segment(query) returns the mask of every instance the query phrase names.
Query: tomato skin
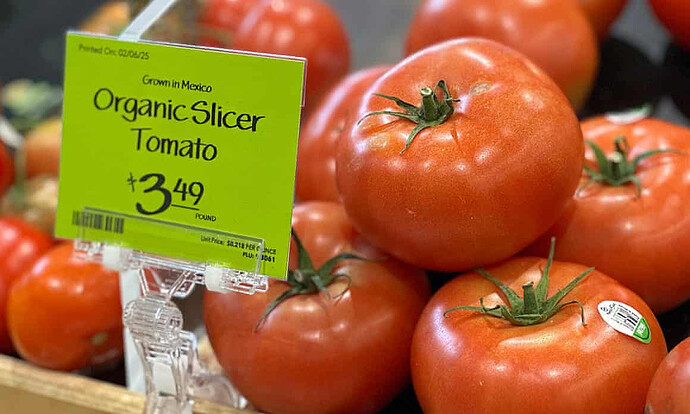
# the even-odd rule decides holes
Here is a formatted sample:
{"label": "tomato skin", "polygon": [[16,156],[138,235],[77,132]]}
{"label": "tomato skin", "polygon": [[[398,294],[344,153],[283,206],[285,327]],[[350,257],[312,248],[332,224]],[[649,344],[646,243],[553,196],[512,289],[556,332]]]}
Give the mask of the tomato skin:
{"label": "tomato skin", "polygon": [[232,39],[247,14],[255,7],[259,4],[260,0],[207,0],[203,5],[199,21],[202,32],[202,36],[200,36],[200,44],[207,46],[215,47],[230,48],[232,45]]}
{"label": "tomato skin", "polygon": [[[548,254],[548,241],[552,235],[557,237],[556,259],[594,266],[640,295],[657,314],[674,308],[690,298],[690,259],[686,253],[690,248],[690,215],[687,208],[690,203],[690,183],[686,178],[690,173],[690,130],[658,120],[649,118],[627,125],[618,125],[601,116],[582,122],[583,137],[597,144],[608,154],[613,153],[615,137],[625,136],[631,148],[629,158],[648,150],[663,148],[676,148],[686,154],[662,154],[647,159],[640,164],[638,176],[643,190],[638,200],[633,184],[619,187],[604,186],[594,183],[572,198],[564,214],[548,232],[525,252],[544,257]],[[593,152],[587,147],[586,158],[588,165],[596,169]],[[587,181],[587,175],[583,173],[581,185]]]}
{"label": "tomato skin", "polygon": [[[424,412],[428,414],[487,414],[491,413],[534,414],[560,413],[577,414],[604,414],[639,413],[643,411],[646,391],[655,370],[666,354],[666,345],[661,329],[652,312],[637,295],[598,271],[594,271],[572,290],[563,301],[579,300],[583,304],[587,326],[582,326],[579,306],[567,306],[541,325],[516,327],[506,321],[470,311],[454,311],[444,318],[444,311],[456,306],[480,306],[479,298],[483,297],[487,308],[504,303],[495,285],[473,272],[461,275],[447,283],[434,295],[422,314],[414,335],[411,360],[414,388]],[[651,343],[645,344],[612,329],[598,314],[597,306],[603,300],[616,300],[632,306],[647,319],[651,332]],[[486,271],[521,294],[521,286],[529,281],[538,282],[546,260],[530,257],[511,259]],[[585,266],[554,261],[551,271],[549,297],[585,270]]]}
{"label": "tomato skin", "polygon": [[356,109],[355,105],[375,80],[388,70],[391,66],[378,66],[356,72],[342,79],[319,104],[307,121],[305,126],[300,135],[296,183],[296,195],[300,201],[317,200],[339,202],[340,198],[335,179],[335,157],[337,142],[345,125],[347,116]]}
{"label": "tomato skin", "polygon": [[33,364],[46,368],[69,371],[103,363],[110,360],[120,358],[123,352],[122,321],[118,276],[117,272],[107,270],[99,264],[81,261],[72,257],[72,244],[63,244],[52,249],[37,261],[11,288],[8,303],[8,324],[10,335],[19,355]]}
{"label": "tomato skin", "polygon": [[12,186],[15,178],[15,168],[13,159],[8,150],[3,143],[0,143],[0,196],[6,193],[8,189]]}
{"label": "tomato skin", "polygon": [[627,0],[578,0],[582,8],[586,14],[595,31],[600,39],[604,39],[607,37],[610,27],[615,21],[620,14],[627,3]]}
{"label": "tomato skin", "polygon": [[647,397],[647,403],[645,409],[645,414],[690,414],[690,399],[688,399],[688,389],[690,389],[690,339],[686,339],[674,348],[667,356],[658,368],[652,380]]}
{"label": "tomato skin", "polygon": [[408,55],[430,45],[454,38],[474,36],[498,41],[522,53],[540,67],[555,81],[568,97],[575,109],[580,109],[588,97],[597,73],[598,61],[598,43],[592,28],[583,11],[574,0],[543,0],[536,2],[532,0],[425,0],[417,11],[408,33],[405,53]]}
{"label": "tomato skin", "polygon": [[[305,295],[291,298],[281,304],[272,312],[255,333],[252,332],[261,314],[271,301],[287,289],[287,284],[273,280],[269,293],[251,296],[218,294],[207,291],[204,302],[204,316],[210,341],[224,370],[238,390],[261,411],[276,414],[320,413],[339,414],[375,413],[393,399],[409,381],[409,348],[416,321],[429,296],[428,280],[422,271],[388,258],[384,261],[346,261],[335,271],[349,274],[353,280],[350,289],[337,301],[329,300],[323,295]],[[372,252],[353,230],[341,206],[335,203],[311,202],[295,206],[293,226],[317,267],[334,254],[354,250],[380,259],[380,254]],[[339,281],[327,287],[332,296],[340,293],[346,285]]]}
{"label": "tomato skin", "polygon": [[17,278],[28,268],[45,252],[50,249],[53,244],[52,238],[21,219],[12,217],[0,217],[0,352],[9,353],[13,349],[8,332],[6,320],[7,308],[7,299],[10,287],[14,284]]}
{"label": "tomato skin", "polygon": [[303,57],[307,58],[306,95],[307,108],[315,106],[323,95],[342,77],[347,74],[350,63],[350,50],[348,36],[343,24],[333,9],[322,0],[266,0],[251,11],[246,17],[238,29],[233,45],[235,49]]}
{"label": "tomato skin", "polygon": [[650,3],[657,17],[671,34],[676,42],[686,51],[690,51],[690,2],[683,0],[649,0]]}
{"label": "tomato skin", "polygon": [[[378,247],[404,261],[423,268],[445,271],[457,271],[499,261],[511,256],[536,239],[557,220],[574,191],[581,173],[583,146],[578,122],[568,102],[554,83],[523,56],[500,44],[485,39],[460,39],[434,46],[409,57],[389,71],[368,90],[339,140],[336,161],[336,176],[343,203],[353,223],[360,233]],[[455,112],[444,124],[421,131],[406,152],[400,154],[415,123],[385,115],[369,117],[358,123],[365,114],[381,110],[399,110],[393,103],[372,94],[381,92],[419,105],[421,86],[432,86],[440,79],[445,79],[453,97],[462,100],[454,104]]]}

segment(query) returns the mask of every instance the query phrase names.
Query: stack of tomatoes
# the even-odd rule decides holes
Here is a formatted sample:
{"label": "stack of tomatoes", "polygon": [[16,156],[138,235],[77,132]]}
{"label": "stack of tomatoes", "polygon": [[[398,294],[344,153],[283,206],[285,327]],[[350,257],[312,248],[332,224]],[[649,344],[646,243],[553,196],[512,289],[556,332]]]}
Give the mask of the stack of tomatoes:
{"label": "stack of tomatoes", "polygon": [[3,198],[0,219],[0,353],[17,354],[30,362],[43,367],[65,370],[75,370],[103,365],[110,365],[121,358],[123,352],[121,310],[117,273],[104,269],[101,265],[75,260],[71,243],[55,240],[51,236],[57,199],[57,180],[61,125],[60,118],[51,118],[40,123],[28,132],[21,148],[14,152],[0,143],[0,194]]}
{"label": "stack of tomatoes", "polygon": [[[256,408],[267,413],[374,413],[381,410],[411,382],[424,413],[687,413],[688,344],[673,352],[665,362],[666,341],[655,316],[690,300],[690,130],[648,117],[644,109],[579,121],[575,114],[587,97],[597,70],[598,46],[625,1],[536,1],[423,0],[405,42],[408,56],[396,65],[368,68],[343,78],[310,109],[300,137],[289,281],[272,283],[268,294],[254,296],[206,294],[203,313],[211,342],[228,377]],[[218,0],[206,4],[247,7],[248,20],[227,22],[245,32],[268,10],[283,11],[307,1],[267,0],[260,3]],[[672,7],[669,2],[656,1],[655,8]]]}

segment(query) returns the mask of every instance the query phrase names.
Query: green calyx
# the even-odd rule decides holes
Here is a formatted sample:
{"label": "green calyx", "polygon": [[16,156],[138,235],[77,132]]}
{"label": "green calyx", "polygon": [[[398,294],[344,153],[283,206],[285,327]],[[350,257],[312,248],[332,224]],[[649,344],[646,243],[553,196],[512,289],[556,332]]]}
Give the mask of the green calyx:
{"label": "green calyx", "polygon": [[[395,102],[405,112],[389,111],[377,111],[366,114],[359,122],[361,122],[368,117],[378,115],[388,115],[395,116],[406,119],[413,122],[418,125],[409,133],[404,149],[399,153],[404,153],[409,147],[417,135],[423,130],[427,128],[440,125],[450,118],[454,111],[452,102],[457,102],[460,100],[452,98],[444,80],[439,80],[433,89],[426,87],[421,89],[422,104],[418,107],[393,96],[376,93],[375,95]],[[442,91],[443,99],[439,101],[436,92],[439,88]]]}
{"label": "green calyx", "polygon": [[448,317],[449,313],[460,310],[467,310],[474,311],[494,317],[504,319],[510,322],[514,325],[523,326],[539,324],[545,322],[565,306],[576,304],[580,307],[582,325],[586,326],[583,305],[577,300],[561,303],[565,296],[577,286],[587,275],[593,271],[593,267],[586,270],[574,279],[565,287],[549,298],[547,296],[549,281],[549,274],[553,260],[555,249],[555,238],[552,238],[549,255],[545,267],[542,272],[542,277],[535,288],[533,281],[523,285],[523,297],[521,297],[513,290],[482,269],[475,269],[478,273],[496,285],[507,298],[509,306],[500,305],[490,308],[484,307],[483,298],[480,299],[480,306],[462,306],[454,307],[444,312],[444,317]]}
{"label": "green calyx", "polygon": [[578,194],[592,183],[595,182],[611,186],[620,186],[632,183],[635,185],[638,199],[641,195],[642,189],[639,179],[635,173],[640,162],[647,158],[664,153],[669,153],[682,154],[682,152],[675,149],[661,149],[648,151],[638,155],[631,161],[628,160],[629,145],[625,137],[622,136],[615,139],[614,143],[615,147],[615,151],[611,156],[607,157],[599,146],[590,140],[585,142],[593,151],[596,159],[598,171],[586,165],[582,166],[590,178],[585,184],[578,189]]}
{"label": "green calyx", "polygon": [[[334,256],[323,264],[319,269],[315,269],[308,253],[301,242],[293,229],[292,234],[298,250],[298,269],[289,271],[287,281],[291,288],[280,295],[268,306],[261,316],[254,329],[255,333],[262,323],[275,308],[286,300],[294,296],[312,294],[320,292],[324,293],[329,299],[337,299],[347,292],[350,286],[351,279],[347,274],[341,273],[333,273],[334,268],[340,261],[350,259],[367,260],[352,253],[344,253]],[[347,285],[341,292],[334,296],[331,295],[327,287],[336,280],[341,278],[347,281]]]}

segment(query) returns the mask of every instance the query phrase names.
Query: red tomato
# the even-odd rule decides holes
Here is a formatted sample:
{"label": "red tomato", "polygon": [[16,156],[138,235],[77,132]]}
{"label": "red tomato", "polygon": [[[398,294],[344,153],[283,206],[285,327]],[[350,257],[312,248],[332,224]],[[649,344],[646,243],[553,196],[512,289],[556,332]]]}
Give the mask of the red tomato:
{"label": "red tomato", "polygon": [[233,45],[235,49],[304,57],[307,58],[306,97],[306,106],[315,106],[319,99],[342,77],[347,74],[350,63],[350,51],[347,34],[341,21],[333,9],[321,0],[268,0],[263,2],[249,13],[239,28]]}
{"label": "red tomato", "polygon": [[231,47],[233,38],[243,20],[250,11],[258,4],[260,0],[207,0],[202,6],[201,15],[199,21],[202,35],[200,37],[200,44],[207,46],[229,48]]}
{"label": "red tomato", "polygon": [[417,11],[407,37],[406,54],[410,54],[430,45],[454,38],[470,36],[483,37],[500,42],[522,53],[543,69],[560,87],[568,97],[574,108],[579,109],[583,106],[590,92],[597,72],[598,60],[598,45],[596,37],[583,11],[574,0],[425,0]]}
{"label": "red tomato", "polygon": [[[548,249],[548,238],[555,235],[559,241],[556,251],[556,259],[595,266],[640,295],[656,313],[668,311],[690,298],[690,226],[689,208],[690,202],[690,158],[690,130],[654,119],[646,119],[627,125],[616,124],[603,116],[582,122],[583,137],[595,143],[608,155],[614,153],[614,139],[625,136],[629,146],[628,160],[649,150],[675,148],[686,152],[686,154],[660,154],[646,159],[640,163],[635,173],[639,180],[642,190],[639,198],[634,183],[615,186],[595,182],[578,192],[572,199],[562,217],[537,243],[528,249],[528,253],[544,256]],[[594,152],[588,147],[586,154],[586,164],[597,170]],[[581,185],[588,181],[589,175],[583,171]]]}
{"label": "red tomato", "polygon": [[[434,295],[422,314],[414,335],[411,360],[414,388],[424,412],[428,414],[468,414],[491,413],[534,414],[564,413],[571,414],[603,414],[642,413],[647,390],[655,370],[666,354],[666,345],[661,329],[651,310],[637,295],[602,273],[595,271],[586,276],[561,302],[580,301],[584,311],[575,303],[565,306],[544,322],[526,326],[514,326],[508,321],[469,310],[457,310],[443,315],[450,309],[459,306],[480,306],[481,297],[486,308],[507,303],[507,299],[494,284],[474,272],[459,276],[445,285]],[[646,319],[652,341],[646,344],[615,330],[604,321],[596,307],[605,300],[618,301],[633,307]],[[546,267],[545,259],[529,257],[512,259],[485,271],[514,290],[539,280]],[[585,266],[554,261],[550,271],[549,298],[586,270]]]}
{"label": "red tomato", "polygon": [[666,28],[670,32],[677,43],[686,50],[690,52],[690,3],[686,0],[650,0],[650,3],[656,15]]}
{"label": "red tomato", "polygon": [[345,126],[346,120],[350,112],[356,110],[355,104],[360,99],[371,84],[390,68],[389,66],[377,66],[354,73],[341,80],[336,86],[319,104],[308,120],[300,135],[296,183],[296,194],[300,201],[318,200],[339,202],[340,198],[335,181],[335,157],[337,141]]}
{"label": "red tomato", "polygon": [[[275,414],[308,413],[352,414],[377,412],[396,396],[409,381],[409,348],[416,321],[429,295],[428,281],[422,271],[390,259],[383,261],[346,260],[337,264],[332,274],[347,274],[352,280],[348,290],[344,276],[339,278],[326,288],[333,299],[317,293],[294,296],[279,304],[253,332],[263,312],[277,297],[290,289],[290,284],[274,281],[268,293],[251,296],[231,294],[206,293],[204,304],[204,317],[210,340],[220,363],[232,382],[244,396],[261,411]],[[296,206],[293,215],[293,228],[300,237],[315,266],[320,267],[330,258],[347,251],[354,251],[369,257],[381,257],[356,234],[339,204],[325,202],[311,202]],[[303,274],[308,274],[308,267],[302,266]],[[291,268],[295,268],[295,260],[290,260]]]}
{"label": "red tomato", "polygon": [[627,2],[627,0],[578,0],[581,6],[585,12],[599,38],[603,39],[607,37],[610,27],[620,14]]}
{"label": "red tomato", "polygon": [[12,351],[12,345],[7,328],[6,318],[7,296],[10,288],[19,276],[35,262],[44,252],[48,251],[53,244],[52,238],[21,219],[9,217],[0,217],[0,352],[7,353]]}
{"label": "red tomato", "polygon": [[35,263],[11,288],[8,301],[8,325],[12,341],[19,354],[28,361],[41,367],[69,371],[103,363],[121,357],[123,351],[122,316],[117,272],[106,270],[102,265],[78,260],[72,257],[72,244],[64,244],[51,250]]}
{"label": "red tomato", "polygon": [[688,397],[688,391],[690,388],[690,337],[682,342],[671,351],[658,368],[652,380],[647,396],[647,403],[645,409],[645,414],[690,414],[690,400]]}
{"label": "red tomato", "polygon": [[12,157],[7,149],[4,144],[0,143],[0,197],[7,192],[7,191],[12,185],[14,181],[15,175],[13,158]]}
{"label": "red tomato", "polygon": [[[372,243],[402,260],[420,267],[444,271],[456,271],[502,260],[513,255],[548,229],[560,215],[575,189],[581,172],[583,145],[578,122],[568,102],[552,81],[523,56],[500,44],[484,39],[462,39],[441,44],[413,55],[390,70],[368,90],[339,141],[336,176],[343,203],[355,227]],[[426,87],[431,107],[438,106],[439,118],[429,121],[420,118],[414,121],[391,115],[364,116],[379,111],[400,111],[390,101],[373,93],[389,94],[415,104],[420,101],[420,88]],[[461,102],[443,100],[434,104],[431,88],[440,80],[445,80],[451,97]],[[438,123],[419,132],[405,149],[414,128]]]}

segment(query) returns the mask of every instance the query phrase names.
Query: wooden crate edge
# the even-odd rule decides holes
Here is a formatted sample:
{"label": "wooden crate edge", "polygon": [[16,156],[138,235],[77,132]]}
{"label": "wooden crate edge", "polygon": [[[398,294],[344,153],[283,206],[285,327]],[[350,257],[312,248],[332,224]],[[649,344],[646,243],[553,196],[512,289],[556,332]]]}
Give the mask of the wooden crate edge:
{"label": "wooden crate edge", "polygon": [[[0,355],[0,394],[5,394],[7,398],[12,398],[11,394],[16,391],[18,395],[24,393],[29,393],[37,399],[46,399],[65,404],[99,413],[112,414],[142,414],[145,400],[143,395],[129,391],[122,387],[116,385],[70,373],[52,371],[36,367],[12,357]],[[253,411],[238,410],[233,408],[204,401],[196,401],[194,407],[194,414],[253,414]]]}

